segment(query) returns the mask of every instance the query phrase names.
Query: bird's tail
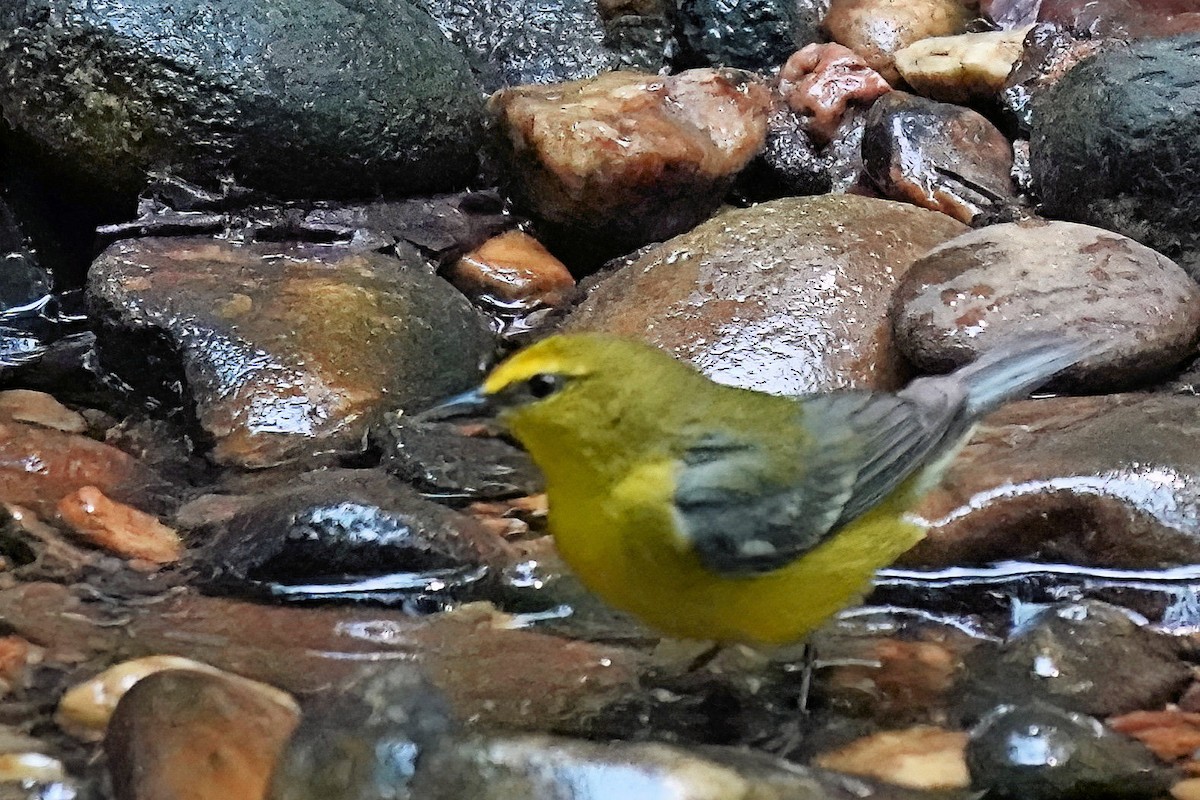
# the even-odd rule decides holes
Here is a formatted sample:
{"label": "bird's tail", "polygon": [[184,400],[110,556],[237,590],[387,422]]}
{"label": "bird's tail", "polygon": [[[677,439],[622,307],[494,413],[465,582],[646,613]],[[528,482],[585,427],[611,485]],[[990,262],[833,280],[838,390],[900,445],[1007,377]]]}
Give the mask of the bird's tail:
{"label": "bird's tail", "polygon": [[996,347],[951,375],[966,391],[965,411],[968,418],[976,418],[1010,400],[1022,397],[1045,383],[1056,374],[1101,350],[1097,343],[1081,339],[1047,335],[1035,335],[1019,340],[1011,340]]}

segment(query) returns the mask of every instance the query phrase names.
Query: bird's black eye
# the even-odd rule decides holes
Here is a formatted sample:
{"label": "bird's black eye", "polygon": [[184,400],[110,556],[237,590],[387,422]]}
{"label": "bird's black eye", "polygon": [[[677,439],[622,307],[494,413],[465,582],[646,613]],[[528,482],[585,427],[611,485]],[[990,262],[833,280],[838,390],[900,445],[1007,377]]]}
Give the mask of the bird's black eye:
{"label": "bird's black eye", "polygon": [[535,399],[542,399],[552,394],[562,388],[564,381],[561,375],[542,373],[534,375],[528,379],[527,384],[529,394]]}

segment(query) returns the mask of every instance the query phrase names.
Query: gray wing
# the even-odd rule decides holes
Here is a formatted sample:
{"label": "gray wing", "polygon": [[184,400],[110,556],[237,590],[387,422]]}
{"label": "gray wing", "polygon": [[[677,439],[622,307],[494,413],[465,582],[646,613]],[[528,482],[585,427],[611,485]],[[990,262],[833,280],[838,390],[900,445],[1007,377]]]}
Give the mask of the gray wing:
{"label": "gray wing", "polygon": [[811,451],[797,468],[800,476],[781,486],[764,444],[731,434],[705,434],[685,454],[674,497],[679,528],[706,567],[721,574],[752,574],[774,570],[809,550],[839,528],[872,508],[919,468],[959,441],[972,422],[962,414],[965,397],[960,385],[944,378],[919,379],[899,394],[852,392],[805,397],[801,419],[812,437]]}

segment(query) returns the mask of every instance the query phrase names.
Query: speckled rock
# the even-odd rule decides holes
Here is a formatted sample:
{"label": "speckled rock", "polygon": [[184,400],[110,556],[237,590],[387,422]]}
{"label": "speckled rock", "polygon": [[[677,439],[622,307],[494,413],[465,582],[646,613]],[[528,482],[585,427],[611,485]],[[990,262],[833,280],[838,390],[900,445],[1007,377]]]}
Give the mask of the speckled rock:
{"label": "speckled rock", "polygon": [[1200,287],[1171,260],[1119,234],[1074,223],[1031,220],[1019,223],[995,225],[965,234],[937,247],[914,263],[894,294],[892,313],[899,347],[912,362],[926,371],[942,372],[967,363],[1003,341],[1036,332],[1059,333],[1103,343],[1103,351],[1064,371],[1052,385],[1104,392],[1143,384],[1168,374],[1193,352],[1200,333]]}
{"label": "speckled rock", "polygon": [[359,450],[368,425],[386,410],[422,406],[474,384],[491,352],[492,340],[483,319],[459,293],[420,264],[329,246],[279,243],[236,246],[213,239],[135,239],[114,244],[97,259],[89,276],[89,297],[104,327],[99,339],[100,360],[132,385],[166,403],[192,405],[202,434],[214,444],[210,457],[220,463],[261,467],[320,452]]}
{"label": "speckled rock", "polygon": [[820,22],[828,7],[828,0],[676,0],[683,48],[682,60],[693,61],[709,66],[725,66],[766,72],[778,66],[794,51],[821,39]]}
{"label": "speckled rock", "polygon": [[961,106],[937,102],[902,92],[891,92],[874,103],[868,112],[862,143],[863,164],[869,177],[885,197],[908,202],[947,214],[965,223],[972,223],[987,215],[999,214],[1008,206],[1015,204],[1015,192],[1011,177],[1013,157],[1009,139],[983,115]]}
{"label": "speckled rock", "polygon": [[1194,277],[1200,277],[1200,149],[1194,145],[1200,137],[1200,85],[1194,78],[1200,71],[1200,32],[1168,38],[1141,40],[1124,47],[1111,47],[1077,64],[1053,87],[1034,98],[1031,161],[1035,190],[1040,194],[1046,215],[1090,224],[1127,235],[1175,260]]}
{"label": "speckled rock", "polygon": [[903,204],[854,196],[825,196],[814,198],[789,198],[723,214],[645,254],[635,262],[604,278],[566,323],[567,329],[604,331],[647,340],[688,361],[719,382],[785,395],[847,387],[893,389],[904,384],[907,374],[893,343],[885,312],[893,287],[915,258],[929,248],[965,230],[965,226],[945,216]]}
{"label": "speckled rock", "polygon": [[522,87],[495,93],[488,104],[499,128],[500,145],[515,195],[537,216],[552,237],[546,242],[574,268],[589,260],[594,267],[607,257],[622,254],[648,242],[661,240],[689,229],[715,211],[736,175],[762,147],[769,107],[769,90],[750,74],[727,70],[691,70],[666,78],[628,72],[609,73],[593,80],[541,87]]}
{"label": "speckled rock", "polygon": [[234,681],[218,674],[170,670],[152,675],[138,682],[119,702],[108,729],[104,748],[116,796],[125,800],[146,800],[169,797],[187,797],[196,800],[261,800],[278,756],[299,719],[299,709],[289,698],[280,703],[281,692],[257,692],[249,681]]}
{"label": "speckled rock", "polygon": [[832,40],[848,47],[863,56],[869,65],[894,85],[900,78],[894,63],[894,52],[924,38],[963,33],[970,17],[965,5],[955,0],[921,0],[899,3],[888,0],[834,0],[822,24]]}
{"label": "speckled rock", "polygon": [[372,196],[382,190],[415,192],[445,187],[471,177],[478,138],[479,97],[465,62],[427,16],[404,1],[282,0],[268,4],[238,0],[136,0],[97,4],[88,0],[33,0],[0,6],[0,108],[9,124],[36,142],[50,161],[94,181],[104,189],[136,194],[152,171],[173,170],[183,177],[214,185],[226,174],[247,185],[280,194]]}
{"label": "speckled rock", "polygon": [[917,507],[917,514],[931,524],[928,536],[903,558],[906,564],[939,567],[1013,559],[1135,569],[1191,564],[1200,561],[1200,465],[1195,442],[1200,440],[1200,397],[1131,394],[1084,398],[1059,398],[1013,403],[988,417],[950,468],[941,485]]}

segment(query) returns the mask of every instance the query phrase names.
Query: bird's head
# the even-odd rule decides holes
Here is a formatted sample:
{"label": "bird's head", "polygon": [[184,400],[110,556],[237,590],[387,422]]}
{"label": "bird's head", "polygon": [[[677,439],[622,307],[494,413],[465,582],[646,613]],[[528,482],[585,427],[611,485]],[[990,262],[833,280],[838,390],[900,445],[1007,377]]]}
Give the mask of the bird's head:
{"label": "bird's head", "polygon": [[[612,445],[614,436],[624,440],[661,423],[665,406],[679,399],[679,391],[698,375],[693,370],[662,351],[640,342],[602,334],[566,334],[551,336],[515,354],[496,366],[479,387],[449,400],[425,413],[437,418],[459,413],[493,414],[540,461],[558,451],[560,456],[593,456],[592,451]],[[620,441],[621,450],[637,443]]]}

